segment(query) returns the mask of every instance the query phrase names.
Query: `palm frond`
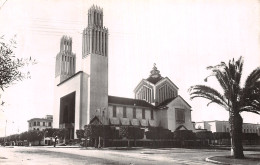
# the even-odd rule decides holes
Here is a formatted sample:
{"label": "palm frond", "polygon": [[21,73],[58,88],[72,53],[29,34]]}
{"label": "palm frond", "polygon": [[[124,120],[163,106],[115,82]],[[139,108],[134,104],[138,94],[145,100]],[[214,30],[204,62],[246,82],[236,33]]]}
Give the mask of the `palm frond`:
{"label": "palm frond", "polygon": [[254,69],[247,78],[245,82],[245,84],[244,88],[250,88],[254,86],[258,87],[259,88],[260,88],[259,84],[260,78],[260,67],[259,67],[255,69]]}
{"label": "palm frond", "polygon": [[229,106],[225,98],[216,90],[210,87],[203,85],[198,85],[190,87],[189,91],[190,95],[190,99],[195,99],[193,98],[201,97],[209,100],[211,101],[207,104],[215,103],[220,105],[226,109],[227,110],[229,110]]}
{"label": "palm frond", "polygon": [[260,112],[260,67],[258,67],[250,73],[250,74],[247,78],[245,83],[244,88],[242,88],[240,95],[240,112],[241,112],[245,111],[254,113],[256,112]]}

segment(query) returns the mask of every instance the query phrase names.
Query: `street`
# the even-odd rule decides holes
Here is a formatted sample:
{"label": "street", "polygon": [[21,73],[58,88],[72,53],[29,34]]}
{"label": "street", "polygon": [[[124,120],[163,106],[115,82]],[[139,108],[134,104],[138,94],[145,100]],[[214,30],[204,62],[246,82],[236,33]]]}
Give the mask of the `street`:
{"label": "street", "polygon": [[141,148],[128,150],[124,149],[122,150],[100,149],[73,148],[69,148],[61,147],[55,148],[51,146],[45,147],[16,147],[0,147],[0,164],[8,164],[6,165],[15,164],[47,164],[56,165],[61,164],[65,165],[72,164],[125,164],[132,164],[137,165],[141,164],[145,165],[154,164],[161,164],[165,165],[170,164],[175,164],[182,165],[186,164],[191,165],[210,165],[211,163],[205,161],[205,158],[211,156],[224,155],[228,155],[230,151],[222,150],[193,149],[174,148],[160,149],[145,149]]}

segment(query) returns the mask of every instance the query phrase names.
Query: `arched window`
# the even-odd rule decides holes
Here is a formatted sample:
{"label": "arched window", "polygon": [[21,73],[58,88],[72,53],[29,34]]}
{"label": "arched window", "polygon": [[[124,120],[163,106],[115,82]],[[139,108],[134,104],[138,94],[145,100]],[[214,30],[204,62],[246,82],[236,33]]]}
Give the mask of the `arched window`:
{"label": "arched window", "polygon": [[123,108],[123,118],[127,118],[126,109],[125,105]]}

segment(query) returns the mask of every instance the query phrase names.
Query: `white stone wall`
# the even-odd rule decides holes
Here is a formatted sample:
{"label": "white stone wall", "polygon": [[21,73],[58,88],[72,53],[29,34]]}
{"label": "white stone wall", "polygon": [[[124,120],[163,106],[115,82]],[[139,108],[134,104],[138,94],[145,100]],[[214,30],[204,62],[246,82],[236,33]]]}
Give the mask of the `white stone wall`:
{"label": "white stone wall", "polygon": [[168,78],[164,78],[164,79],[158,82],[155,86],[155,101],[158,105],[159,104],[164,101],[168,99],[168,98],[172,98],[177,96],[178,95],[178,91],[177,87],[172,84]]}
{"label": "white stone wall", "polygon": [[106,110],[108,106],[108,58],[105,56],[103,56],[95,54],[89,54],[88,56],[84,58],[82,63],[83,69],[83,70],[86,74],[90,76],[90,78],[88,82],[88,92],[85,97],[88,97],[88,102],[87,106],[90,111],[87,112],[88,119],[87,120],[87,124],[89,123],[92,118],[96,115],[97,115],[97,111],[101,112],[101,114],[103,110],[106,114]]}
{"label": "white stone wall", "polygon": [[82,107],[87,107],[87,105],[86,105],[88,102],[84,100],[85,98],[81,97],[83,93],[88,92],[88,91],[82,89],[82,84],[87,85],[88,85],[88,82],[85,82],[89,79],[87,77],[83,78],[83,76],[87,76],[81,72],[80,73],[76,75],[72,78],[61,84],[59,86],[55,85],[54,109],[53,122],[53,128],[59,128],[60,108],[60,98],[69,94],[73,92],[76,92],[75,97],[75,120],[74,137],[76,137],[76,130],[79,129],[83,129],[85,124],[84,121],[86,121],[87,116],[81,114],[84,114],[84,111],[87,111],[87,109],[82,109]]}
{"label": "white stone wall", "polygon": [[[28,128],[29,132],[31,130],[35,130],[39,129],[40,131],[45,129],[48,128],[52,128],[53,124],[52,120],[40,118],[37,119],[37,118],[33,119],[32,119],[28,121]],[[37,122],[40,122],[40,125],[37,125]],[[34,122],[36,122],[36,126],[34,126]],[[49,122],[51,122],[51,126],[49,126]],[[43,125],[43,122],[45,122],[45,125]],[[31,127],[30,125],[31,122]]]}
{"label": "white stone wall", "polygon": [[167,115],[168,117],[168,111],[166,110],[157,110],[156,112],[157,118],[157,122],[159,126],[159,123],[161,127],[162,126],[164,128],[168,129],[168,121],[169,123],[168,119]]}
{"label": "white stone wall", "polygon": [[146,80],[142,80],[137,86],[134,91],[135,93],[135,99],[145,100],[146,101],[152,104],[159,104],[165,100],[169,99],[167,98],[172,98],[177,96],[178,94],[178,88],[174,85],[172,84],[168,78],[165,78],[161,80],[156,84],[153,84]]}
{"label": "white stone wall", "polygon": [[129,120],[131,121],[132,125],[139,125],[139,122],[141,122],[142,126],[147,126],[148,124],[148,119],[151,126],[157,126],[156,118],[156,114],[155,110],[153,111],[154,115],[154,119],[152,121],[151,116],[151,109],[145,108],[145,119],[142,119],[142,107],[135,107],[136,109],[136,118],[133,118],[133,106],[126,106],[126,110],[127,114],[126,118],[123,117],[123,105],[115,105],[116,107],[116,117],[113,117],[113,105],[109,105],[108,108],[108,117],[110,120],[112,125],[113,124],[119,124],[119,120],[121,121],[122,125],[129,125]]}
{"label": "white stone wall", "polygon": [[[172,102],[167,105],[168,109],[168,114],[167,118],[168,122],[168,129],[172,130],[170,131],[175,131],[175,129],[181,125],[185,126],[188,130],[193,130],[193,127],[191,119],[191,108],[179,97],[178,97],[172,101]],[[184,111],[185,118],[185,122],[184,123],[180,123],[176,122],[176,109],[179,109]]]}

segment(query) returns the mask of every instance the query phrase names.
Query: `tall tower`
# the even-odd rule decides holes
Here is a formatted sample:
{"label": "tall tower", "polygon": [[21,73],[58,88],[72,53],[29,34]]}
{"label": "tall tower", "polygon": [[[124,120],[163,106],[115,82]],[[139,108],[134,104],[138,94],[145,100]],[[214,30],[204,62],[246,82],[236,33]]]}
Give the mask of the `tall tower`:
{"label": "tall tower", "polygon": [[88,27],[83,30],[83,39],[82,54],[83,58],[87,56],[88,54],[93,53],[91,54],[96,54],[104,56],[107,56],[108,54],[108,29],[104,27],[103,26],[103,9],[102,9],[99,7],[93,5],[88,11]]}
{"label": "tall tower", "polygon": [[[86,96],[88,104],[86,108],[87,110],[87,125],[94,116],[98,116],[104,119],[107,112],[108,106],[108,29],[103,26],[103,10],[99,7],[93,5],[88,11],[88,26],[83,30],[83,34],[82,39],[83,37],[82,50],[82,66],[83,72],[87,74],[89,77],[87,85],[88,93],[82,97]],[[107,123],[104,120],[103,123]]]}
{"label": "tall tower", "polygon": [[55,73],[56,83],[59,83],[65,80],[69,77],[75,74],[75,55],[76,54],[72,53],[72,40],[70,37],[64,36],[63,36],[60,41],[60,51],[56,56],[56,62]]}

